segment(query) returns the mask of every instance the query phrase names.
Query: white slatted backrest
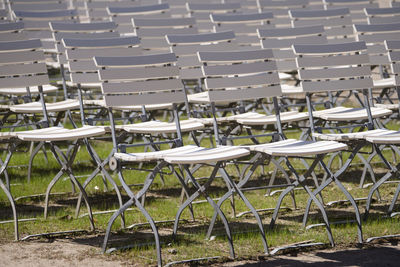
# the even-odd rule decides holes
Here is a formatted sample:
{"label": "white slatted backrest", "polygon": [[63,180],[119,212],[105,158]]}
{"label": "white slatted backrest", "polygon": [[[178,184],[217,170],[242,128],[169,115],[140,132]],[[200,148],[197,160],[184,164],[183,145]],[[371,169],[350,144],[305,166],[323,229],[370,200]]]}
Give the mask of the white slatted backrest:
{"label": "white slatted backrest", "polygon": [[392,7],[390,8],[365,8],[364,11],[368,18],[368,24],[383,24],[396,23],[400,23],[400,7]]}
{"label": "white slatted backrest", "polygon": [[40,86],[45,84],[49,84],[49,80],[46,66],[44,62],[44,57],[40,40],[29,40],[6,42],[0,42],[0,88],[5,88],[9,89],[16,88],[24,88],[34,86]]}
{"label": "white slatted backrest", "polygon": [[183,85],[179,78],[179,69],[175,66],[176,60],[176,56],[173,53],[163,54],[140,56],[130,57],[94,57],[96,66],[100,68],[99,73],[100,80],[102,81],[102,89],[107,107],[134,105],[161,104],[168,103],[181,103],[185,101],[185,95],[183,89]]}
{"label": "white slatted backrest", "polygon": [[281,95],[280,82],[275,62],[270,59],[274,57],[272,50],[251,50],[247,51],[213,52],[198,52],[199,60],[203,63],[202,70],[205,80],[205,87],[208,91],[208,99],[210,102],[233,101],[237,101],[277,96]]}
{"label": "white slatted backrest", "polygon": [[372,88],[373,85],[372,80],[368,54],[366,54],[367,48],[365,42],[355,42],[351,43],[334,44],[318,45],[293,45],[294,52],[297,56],[296,61],[302,88],[306,92],[337,91]]}
{"label": "white slatted backrest", "polygon": [[366,23],[367,21],[367,17],[364,11],[365,8],[376,8],[380,7],[378,1],[370,0],[323,0],[325,8],[327,9],[344,8],[342,7],[348,8],[350,9],[351,17],[354,23]]}
{"label": "white slatted backrest", "polygon": [[257,0],[257,4],[258,6],[259,12],[272,12],[275,18],[272,20],[272,24],[278,27],[289,27],[291,24],[291,20],[288,13],[288,10],[297,10],[308,9],[310,6],[308,0]]}

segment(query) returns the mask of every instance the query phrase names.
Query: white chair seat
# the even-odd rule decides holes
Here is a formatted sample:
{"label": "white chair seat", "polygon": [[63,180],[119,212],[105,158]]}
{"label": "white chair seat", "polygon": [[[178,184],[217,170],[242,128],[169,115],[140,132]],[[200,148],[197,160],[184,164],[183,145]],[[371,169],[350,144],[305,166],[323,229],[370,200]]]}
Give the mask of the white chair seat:
{"label": "white chair seat", "polygon": [[374,89],[379,89],[391,87],[395,87],[396,85],[395,79],[394,77],[390,77],[390,78],[381,79],[377,80],[373,80],[373,83]]}
{"label": "white chair seat", "polygon": [[[13,95],[26,95],[27,93],[27,91],[25,87],[23,88],[12,88],[10,89],[6,88],[0,89],[0,94]],[[58,90],[58,88],[52,85],[43,85],[43,92],[45,93],[54,92]],[[39,93],[38,88],[37,86],[33,86],[29,88],[32,95],[33,94],[37,94]]]}
{"label": "white chair seat", "polygon": [[[157,104],[145,105],[145,109],[148,111],[157,110],[170,109],[174,106],[170,103],[165,103],[167,104]],[[95,100],[82,100],[85,105],[106,107],[105,102],[103,99],[99,99]],[[138,111],[142,111],[142,106],[137,105],[133,105],[131,106],[121,106],[115,107],[112,109],[121,110]]]}
{"label": "white chair seat", "polygon": [[[264,125],[275,124],[276,122],[276,116],[274,115],[268,115],[258,114],[262,116],[257,116],[244,118],[240,118],[236,119],[237,122],[241,124],[248,125]],[[281,122],[286,123],[304,120],[308,119],[308,114],[305,112],[290,111],[288,112],[284,112],[280,113]]]}
{"label": "white chair seat", "polygon": [[400,131],[399,131],[385,130],[387,131],[383,131],[378,134],[372,135],[368,135],[364,138],[368,141],[372,143],[379,144],[400,144]]}
{"label": "white chair seat", "polygon": [[332,141],[343,141],[356,140],[363,139],[368,136],[371,136],[378,135],[378,136],[383,133],[387,133],[388,129],[375,129],[377,130],[372,130],[360,132],[344,133],[337,133],[339,134],[331,133],[313,133],[313,136],[321,140]]}
{"label": "white chair seat", "polygon": [[296,94],[303,93],[303,90],[301,86],[297,86],[285,84],[281,84],[281,89],[283,94],[285,95],[292,94]]}
{"label": "white chair seat", "polygon": [[[338,121],[349,121],[364,120],[368,119],[368,115],[365,108],[354,108],[339,107],[335,108],[329,109],[313,112],[314,116],[325,120]],[[375,107],[371,107],[372,118],[376,118],[386,116],[392,114],[391,110]]]}
{"label": "white chair seat", "polygon": [[268,154],[272,156],[309,156],[329,153],[338,151],[346,149],[347,145],[333,141],[317,141],[319,142],[297,140],[293,139],[286,140],[270,143],[259,145],[249,146],[245,146],[251,150],[261,152]]}
{"label": "white chair seat", "polygon": [[[119,128],[131,133],[152,134],[175,133],[177,131],[176,127],[175,122],[148,121],[148,122],[139,123],[126,125],[116,126],[116,128]],[[203,123],[196,119],[189,119],[187,120],[181,120],[180,123],[181,127],[181,131],[184,132],[192,131],[201,129],[205,127]]]}
{"label": "white chair seat", "polygon": [[204,148],[200,150],[189,153],[178,155],[166,155],[163,160],[173,164],[202,164],[206,163],[215,164],[216,162],[229,160],[245,156],[250,154],[249,150],[243,148],[231,146],[223,146],[215,148]]}
{"label": "white chair seat", "polygon": [[0,132],[0,139],[7,139],[15,137],[19,134],[23,135],[24,134],[49,134],[56,133],[62,131],[63,128],[59,127],[51,127],[47,128],[39,129],[23,131],[9,132]]}
{"label": "white chair seat", "polygon": [[114,156],[117,159],[127,162],[134,162],[153,161],[160,160],[164,158],[164,156],[175,154],[181,155],[187,153],[193,152],[194,151],[203,150],[203,148],[202,147],[198,147],[194,145],[188,145],[186,146],[158,151],[151,152],[135,153],[115,153]]}
{"label": "white chair seat", "polygon": [[397,103],[392,104],[388,103],[387,104],[383,103],[384,104],[375,104],[375,107],[389,109],[393,111],[395,110],[399,110],[399,104]]}
{"label": "white chair seat", "polygon": [[[188,101],[189,102],[195,104],[201,104],[210,103],[209,95],[207,91],[203,92],[197,93],[187,95]],[[217,101],[218,105],[227,105],[231,102],[225,101]]]}
{"label": "white chair seat", "polygon": [[[68,110],[79,109],[79,101],[74,99],[69,99],[63,101],[52,103],[46,103],[46,108],[48,112],[55,112],[64,111]],[[12,105],[9,109],[14,112],[19,113],[41,113],[43,112],[42,105],[40,102],[29,102],[31,103],[27,103],[16,105]]]}
{"label": "white chair seat", "polygon": [[280,79],[283,80],[293,79],[293,76],[290,74],[282,72],[279,72],[278,74]]}
{"label": "white chair seat", "polygon": [[[16,135],[19,139],[26,141],[70,141],[102,135],[106,133],[104,127],[90,126],[84,126],[84,127],[73,129],[69,129],[58,127],[47,128],[53,130],[49,131],[45,131],[48,129],[35,130],[23,132],[17,132]],[[53,129],[58,128],[60,129]]]}

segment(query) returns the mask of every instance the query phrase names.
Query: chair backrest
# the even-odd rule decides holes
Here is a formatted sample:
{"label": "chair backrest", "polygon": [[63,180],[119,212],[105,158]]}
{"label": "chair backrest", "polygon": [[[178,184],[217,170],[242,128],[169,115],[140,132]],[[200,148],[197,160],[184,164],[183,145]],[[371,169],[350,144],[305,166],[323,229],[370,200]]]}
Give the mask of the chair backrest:
{"label": "chair backrest", "polygon": [[133,18],[132,22],[134,30],[134,34],[140,38],[141,42],[142,48],[151,52],[154,50],[169,51],[169,45],[166,40],[164,35],[189,34],[197,34],[198,30],[196,26],[196,20],[193,18],[165,18],[159,19],[137,18]]}
{"label": "chair backrest", "polygon": [[385,41],[385,46],[388,52],[388,57],[391,64],[391,70],[394,75],[395,79],[395,84],[396,86],[400,86],[400,41],[396,40],[398,41]]}
{"label": "chair backrest", "polygon": [[140,42],[139,37],[113,37],[115,38],[75,39],[61,39],[66,53],[66,59],[68,63],[68,68],[71,80],[74,84],[78,84],[83,87],[89,87],[100,86],[100,81],[97,72],[98,68],[93,61],[93,57],[105,55],[112,57],[122,57],[126,56],[129,57],[133,55],[141,55],[141,49],[139,48]]}
{"label": "chair backrest", "polygon": [[350,16],[350,12],[348,8],[337,8],[339,9],[319,10],[300,10],[296,11],[290,10],[289,13],[292,20],[292,26],[295,27],[319,25],[323,25],[328,39],[328,42],[333,43],[340,43],[344,41],[354,41],[354,35],[352,25],[352,20]]}
{"label": "chair backrest", "polygon": [[26,40],[27,38],[26,34],[23,32],[24,26],[22,22],[3,22],[5,23],[0,23],[0,42],[3,41],[9,41]]}
{"label": "chair backrest", "polygon": [[235,14],[211,14],[210,16],[211,20],[214,24],[214,31],[217,32],[232,30],[234,31],[236,36],[236,40],[239,45],[246,45],[259,46],[259,40],[257,36],[257,29],[262,28],[274,28],[270,21],[274,18],[272,12],[263,12],[265,13]]}
{"label": "chair backrest", "polygon": [[[87,17],[89,21],[109,21],[110,19],[109,13],[107,11],[107,7],[130,7],[139,6],[141,5],[141,1],[129,0],[117,1],[119,0],[96,0],[92,1],[88,0],[90,1],[83,1],[84,5],[82,6],[82,10],[84,10],[85,14]],[[147,1],[146,2],[148,4],[152,4]]]}
{"label": "chair backrest", "polygon": [[291,20],[288,13],[288,10],[301,10],[310,8],[309,0],[257,0],[257,4],[258,6],[259,12],[272,12],[274,17],[271,23],[277,27],[289,27],[291,24]]}
{"label": "chair backrest", "polygon": [[273,60],[273,52],[269,49],[263,50],[236,51],[218,52],[198,52],[199,60],[203,63],[202,70],[205,80],[205,88],[208,92],[208,98],[209,102],[218,102],[235,101],[250,100],[270,97],[281,96],[281,91],[280,82],[275,62]]}
{"label": "chair backrest", "polygon": [[388,59],[386,55],[386,49],[384,43],[385,40],[400,40],[400,23],[393,24],[371,24],[367,25],[363,24],[359,25],[354,25],[357,40],[366,42],[368,47],[368,51],[370,58],[371,63],[378,65],[388,65],[389,63]]}
{"label": "chair backrest", "polygon": [[276,60],[277,67],[279,71],[296,71],[297,69],[295,59],[296,57],[292,49],[292,45],[301,44],[326,44],[327,40],[325,34],[324,27],[321,25],[317,26],[311,26],[290,28],[268,29],[258,29],[258,35],[263,49],[272,49]]}
{"label": "chair backrest", "polygon": [[13,14],[17,21],[22,21],[24,24],[24,29],[27,34],[28,38],[37,38],[41,40],[45,50],[55,50],[55,45],[53,39],[52,33],[50,27],[49,22],[56,21],[62,22],[62,21],[71,23],[72,22],[78,22],[79,20],[77,11],[73,9],[64,9],[66,10],[46,11],[13,11]]}
{"label": "chair backrest", "polygon": [[364,11],[368,18],[368,24],[381,24],[396,23],[400,23],[400,7],[392,7],[390,8],[365,8]]}
{"label": "chair backrest", "polygon": [[112,21],[119,25],[117,31],[123,34],[133,34],[132,18],[159,18],[157,19],[165,18],[169,18],[171,17],[168,3],[161,4],[140,6],[135,5],[131,6],[116,7],[110,6],[107,7],[107,11]]}
{"label": "chair backrest", "polygon": [[233,3],[187,3],[186,6],[189,13],[189,17],[196,18],[198,26],[199,32],[210,32],[213,28],[213,24],[210,19],[210,14],[219,14],[234,13],[239,11],[241,7],[240,2]]}
{"label": "chair backrest", "polygon": [[351,43],[316,45],[293,45],[294,52],[297,56],[296,61],[298,68],[299,77],[303,91],[309,93],[319,92],[340,91],[363,89],[368,89],[373,87],[373,83],[371,75],[370,63],[365,42],[351,42]]}
{"label": "chair backrest", "polygon": [[167,42],[170,46],[171,52],[175,53],[178,58],[178,65],[181,69],[181,75],[182,79],[199,79],[203,77],[200,68],[201,65],[197,56],[197,52],[214,51],[221,51],[238,50],[238,45],[234,42],[235,38],[235,35],[233,31],[225,31],[227,32],[209,33],[205,33],[189,35],[166,35]]}
{"label": "chair backrest", "polygon": [[68,9],[70,4],[65,1],[16,1],[10,0],[9,3],[11,10],[16,11],[51,11]]}
{"label": "chair backrest", "polygon": [[[30,102],[31,98],[31,93],[30,88],[34,87],[38,87],[42,101],[43,101],[42,86],[50,83],[45,62],[45,59],[40,40],[36,39],[26,40],[6,42],[0,42],[0,89],[17,89],[26,88],[26,95]],[[47,113],[45,112],[45,121],[48,122]]]}
{"label": "chair backrest", "polygon": [[364,8],[376,8],[380,7],[378,1],[372,0],[323,0],[325,8],[326,9],[347,8],[349,8],[351,15],[351,19],[352,19],[354,23],[367,23],[367,17],[364,11]]}

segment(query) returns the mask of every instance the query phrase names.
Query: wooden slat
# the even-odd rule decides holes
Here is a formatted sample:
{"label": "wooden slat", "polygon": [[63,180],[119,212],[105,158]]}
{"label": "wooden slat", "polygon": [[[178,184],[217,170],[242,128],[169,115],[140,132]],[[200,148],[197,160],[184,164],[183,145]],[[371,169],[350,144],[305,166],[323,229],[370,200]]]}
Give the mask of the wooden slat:
{"label": "wooden slat", "polygon": [[220,52],[198,52],[198,56],[201,62],[237,62],[248,61],[268,59],[273,58],[272,50],[268,49],[262,50],[256,50],[242,51]]}
{"label": "wooden slat", "polygon": [[217,23],[229,23],[248,22],[253,22],[269,20],[273,18],[273,16],[272,12],[262,12],[264,13],[243,14],[211,14],[210,17],[212,22]]}
{"label": "wooden slat", "polygon": [[365,43],[366,42],[350,42],[352,43],[333,44],[311,45],[313,44],[307,45],[294,45],[293,48],[295,53],[298,54],[310,54],[317,55],[324,54],[343,53],[356,52],[368,49]]}
{"label": "wooden slat", "polygon": [[169,5],[166,3],[162,4],[152,5],[141,6],[131,7],[114,7],[110,6],[106,8],[109,14],[141,14],[156,13],[164,11],[169,9]]}
{"label": "wooden slat", "polygon": [[78,84],[85,84],[100,83],[99,75],[96,73],[72,73],[70,74],[71,80],[72,82]]}
{"label": "wooden slat", "polygon": [[113,22],[102,22],[80,23],[68,23],[54,22],[50,22],[50,27],[53,31],[72,32],[82,32],[103,31],[112,30],[116,29],[116,24]]}
{"label": "wooden slat", "polygon": [[115,57],[95,57],[95,61],[97,66],[118,67],[139,66],[143,66],[159,64],[168,64],[176,62],[176,57],[174,53],[168,53],[164,54],[159,54],[151,55],[137,56]]}
{"label": "wooden slat", "polygon": [[367,89],[373,87],[373,82],[371,78],[364,78],[366,79],[343,80],[321,81],[302,81],[301,86],[304,92],[315,92],[336,91],[340,91],[360,89]]}
{"label": "wooden slat", "polygon": [[233,90],[218,90],[208,91],[209,98],[210,102],[217,102],[238,101],[252,99],[256,99],[270,97],[279,96],[282,94],[280,85],[277,86],[263,87],[243,89]]}
{"label": "wooden slat", "polygon": [[363,66],[359,67],[349,67],[341,68],[319,69],[300,69],[299,71],[299,75],[300,79],[305,80],[325,79],[346,78],[350,77],[369,76],[371,75],[371,71],[369,66]]}
{"label": "wooden slat", "polygon": [[177,56],[186,55],[190,55],[194,54],[198,52],[201,52],[214,51],[212,52],[221,51],[237,50],[239,46],[235,43],[229,42],[222,42],[222,43],[206,45],[189,45],[175,46],[171,47],[171,49]]}
{"label": "wooden slat", "polygon": [[158,79],[162,78],[175,77],[179,76],[179,69],[174,66],[168,66],[164,67],[140,68],[118,69],[113,69],[99,70],[100,79],[104,81],[109,80],[119,80],[123,81],[147,79]]}
{"label": "wooden slat", "polygon": [[210,11],[208,12],[225,10],[227,11],[230,10],[235,10],[240,8],[241,6],[239,2],[235,3],[205,3],[207,4],[199,3],[187,3],[187,10],[192,11]]}
{"label": "wooden slat", "polygon": [[350,14],[350,10],[347,8],[339,8],[335,9],[330,9],[326,10],[322,9],[318,10],[289,10],[289,14],[291,18],[316,18],[321,17],[319,18],[326,17],[332,17],[343,16],[349,14]]}
{"label": "wooden slat", "polygon": [[18,3],[12,2],[11,5],[12,10],[17,11],[44,11],[44,10],[48,11],[61,10],[69,8],[67,3],[53,3],[32,3],[34,4],[26,3]]}
{"label": "wooden slat", "polygon": [[160,80],[140,81],[130,82],[108,83],[102,83],[102,92],[105,94],[116,94],[126,93],[149,92],[158,92],[162,91],[181,90],[183,89],[183,85],[180,79],[169,79],[167,80]]}
{"label": "wooden slat", "polygon": [[1,78],[0,81],[0,88],[9,88],[7,89],[14,88],[19,88],[49,84],[49,79],[47,75],[38,75],[36,76],[27,76],[17,77]]}
{"label": "wooden slat", "polygon": [[139,55],[141,55],[141,50],[139,47],[135,47],[129,48],[117,47],[119,48],[113,48],[81,49],[74,49],[76,50],[68,49],[67,48],[66,53],[68,60],[78,60],[91,59],[95,56],[99,56],[104,55],[119,57]]}
{"label": "wooden slat", "polygon": [[269,84],[279,84],[280,81],[277,73],[271,74],[263,73],[261,74],[253,75],[249,76],[237,77],[212,78],[206,78],[205,81],[206,89],[215,89],[234,88],[238,88],[259,86],[264,85],[265,86]]}
{"label": "wooden slat", "polygon": [[389,52],[389,57],[390,61],[400,61],[400,51],[391,51],[393,52]]}
{"label": "wooden slat", "polygon": [[59,41],[64,38],[65,39],[102,39],[119,38],[120,34],[116,32],[109,32],[91,33],[87,33],[79,32],[81,33],[69,32],[55,32],[54,31],[53,36],[56,41]]}
{"label": "wooden slat", "polygon": [[305,6],[309,4],[309,1],[307,0],[283,0],[279,1],[265,0],[257,0],[257,5],[260,7],[282,7],[286,8],[294,6]]}
{"label": "wooden slat", "polygon": [[397,16],[381,17],[369,17],[368,19],[368,23],[371,24],[385,24],[400,23],[400,15],[395,15]]}
{"label": "wooden slat", "polygon": [[125,14],[121,13],[112,17],[112,21],[113,21],[120,26],[120,24],[124,24],[128,25],[132,28],[133,28],[132,21],[131,23],[132,15],[136,16],[134,17],[137,18],[158,18],[156,19],[163,18],[170,18],[171,16],[170,12],[168,11],[164,11],[161,13],[157,12],[153,14],[152,13],[146,14]]}
{"label": "wooden slat", "polygon": [[36,11],[33,12],[29,11],[13,11],[15,16],[18,18],[26,18],[42,20],[47,20],[57,18],[61,18],[77,16],[77,11],[73,9],[69,10],[65,10],[47,11],[40,11],[42,12]]}
{"label": "wooden slat", "polygon": [[23,75],[45,73],[47,74],[47,70],[46,65],[45,63],[39,63],[37,64],[26,64],[20,65],[22,64],[14,65],[8,65],[0,66],[0,76],[4,76]]}
{"label": "wooden slat", "polygon": [[269,29],[259,29],[258,32],[258,36],[261,38],[285,37],[306,36],[310,35],[323,34],[324,32],[324,27],[321,25],[317,25],[315,26],[301,27],[291,28]]}
{"label": "wooden slat", "polygon": [[371,25],[365,24],[357,24],[353,25],[356,32],[363,33],[381,32],[385,32],[400,31],[400,23],[394,23],[390,24],[369,24]]}
{"label": "wooden slat", "polygon": [[367,43],[382,42],[386,40],[400,40],[400,30],[399,32],[385,33],[382,34],[378,33],[367,35],[358,35],[358,37],[357,37],[360,41],[364,41]]}
{"label": "wooden slat", "polygon": [[156,104],[179,103],[183,103],[185,100],[185,95],[183,91],[175,91],[177,92],[157,93],[152,94],[132,95],[104,95],[106,106],[109,107],[127,106],[132,105],[145,105]]}
{"label": "wooden slat", "polygon": [[165,39],[163,38],[142,38],[141,41],[141,47],[144,49],[161,49],[170,51],[169,50],[169,45]]}
{"label": "wooden slat", "polygon": [[370,16],[377,15],[387,15],[396,14],[400,14],[400,7],[391,7],[389,8],[365,8],[365,13]]}
{"label": "wooden slat", "polygon": [[27,34],[24,32],[8,32],[4,33],[0,33],[0,40],[1,42],[8,41],[13,41],[26,40],[27,38]]}
{"label": "wooden slat", "polygon": [[19,63],[23,63],[27,62],[38,61],[43,62],[45,59],[44,55],[42,51],[21,51],[19,52],[0,53],[0,64]]}
{"label": "wooden slat", "polygon": [[42,43],[38,39],[34,39],[34,40],[12,41],[8,42],[1,42],[0,45],[0,52],[4,52],[5,51],[9,52],[16,51],[32,50],[35,49],[40,48],[42,47]]}
{"label": "wooden slat", "polygon": [[15,31],[22,30],[24,26],[23,23],[24,22],[8,22],[6,23],[0,23],[0,32],[2,33],[7,32],[11,32]]}
{"label": "wooden slat", "polygon": [[133,26],[138,27],[157,27],[155,28],[162,27],[167,27],[186,26],[191,26],[196,24],[196,20],[193,18],[176,18],[156,19],[150,19],[142,18],[136,19],[138,18],[132,18],[132,22]]}
{"label": "wooden slat", "polygon": [[69,70],[72,72],[82,72],[93,71],[97,71],[98,69],[93,60],[83,61],[84,60],[81,60],[77,61],[70,61],[69,64]]}
{"label": "wooden slat", "polygon": [[330,18],[328,19],[324,18],[318,19],[313,19],[293,20],[292,22],[292,26],[297,27],[302,27],[318,25],[322,25],[325,27],[340,27],[344,25],[350,25],[353,23],[351,17],[347,16],[347,17]]}
{"label": "wooden slat", "polygon": [[230,75],[251,74],[277,70],[276,69],[276,65],[275,62],[270,61],[272,62],[259,62],[244,64],[239,64],[219,66],[202,66],[204,76],[209,76]]}
{"label": "wooden slat", "polygon": [[235,35],[233,31],[226,31],[228,32],[210,33],[203,34],[189,35],[167,35],[166,37],[169,44],[195,44],[211,42],[217,42],[233,40],[235,37]]}
{"label": "wooden slat", "polygon": [[292,45],[309,44],[326,44],[328,39],[324,36],[307,36],[305,37],[301,37],[285,39],[266,39],[261,41],[261,44],[264,49],[281,48],[288,48],[292,46]]}
{"label": "wooden slat", "polygon": [[134,30],[134,33],[141,38],[152,37],[162,37],[164,42],[168,45],[167,41],[165,39],[165,35],[167,34],[171,35],[180,34],[195,34],[199,33],[197,27],[183,28],[165,28],[161,27],[159,28],[138,28]]}
{"label": "wooden slat", "polygon": [[95,48],[116,47],[120,47],[135,46],[140,44],[140,41],[138,37],[117,37],[119,38],[91,39],[63,39],[62,41],[63,45],[67,48],[83,47],[90,48]]}
{"label": "wooden slat", "polygon": [[395,49],[400,49],[400,41],[397,41],[385,40],[385,44],[386,48],[390,50]]}
{"label": "wooden slat", "polygon": [[325,57],[321,58],[311,57],[296,58],[297,66],[300,67],[324,67],[346,65],[368,64],[370,62],[369,60],[369,56],[366,54],[363,54],[359,55],[351,55],[331,57]]}

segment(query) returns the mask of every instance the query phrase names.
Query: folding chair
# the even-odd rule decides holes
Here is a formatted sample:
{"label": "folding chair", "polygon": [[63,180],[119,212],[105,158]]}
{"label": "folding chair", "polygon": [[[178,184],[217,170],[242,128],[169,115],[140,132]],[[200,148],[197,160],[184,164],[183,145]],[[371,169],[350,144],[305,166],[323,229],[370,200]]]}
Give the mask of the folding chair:
{"label": "folding chair", "polygon": [[[373,85],[369,63],[369,58],[366,53],[367,47],[365,42],[355,42],[330,45],[294,45],[293,49],[297,56],[296,60],[299,70],[299,75],[301,79],[301,85],[306,94],[307,103],[310,114],[310,124],[313,138],[317,138],[323,140],[333,140],[346,143],[350,148],[350,155],[346,161],[336,173],[328,172],[328,177],[324,178],[320,186],[313,192],[314,196],[319,193],[331,183],[335,182],[346,196],[353,206],[355,210],[359,233],[358,237],[360,243],[362,240],[361,223],[359,219],[359,213],[358,208],[354,200],[349,193],[344,190],[338,179],[345,171],[362,148],[368,145],[363,138],[370,135],[378,135],[386,130],[383,129],[373,129],[376,125],[368,97],[368,91]],[[334,120],[345,120],[348,122],[338,127],[331,125],[317,125],[314,120],[314,113],[311,98],[312,94],[319,91],[354,90],[362,90],[365,98],[365,107],[356,111],[359,114],[356,120],[347,115],[345,109],[342,115],[336,114]],[[303,223],[307,223],[307,218],[312,199],[310,198],[307,204]],[[347,128],[353,129],[360,128],[356,131],[351,131],[347,133],[340,132]],[[336,130],[340,133],[328,133],[325,131]],[[360,156],[364,164],[368,164],[362,156]],[[328,164],[329,168],[333,159],[333,156]],[[348,124],[353,120],[355,124]]]}
{"label": "folding chair", "polygon": [[[146,192],[159,172],[164,168],[168,168],[179,180],[184,188],[187,188],[181,174],[176,172],[172,165],[183,165],[182,168],[190,178],[197,191],[187,199],[178,211],[173,232],[176,234],[179,218],[183,210],[200,194],[205,196],[208,202],[212,205],[223,221],[229,240],[231,256],[234,257],[234,251],[229,226],[224,215],[214,202],[207,194],[207,188],[215,177],[217,171],[221,169],[221,164],[228,160],[248,155],[247,149],[225,147],[209,149],[190,145],[183,146],[179,116],[176,108],[176,104],[184,102],[186,97],[179,75],[179,69],[175,66],[176,56],[172,54],[151,55],[134,57],[95,57],[96,65],[101,68],[98,72],[103,83],[102,88],[106,103],[109,108],[114,148],[115,152],[114,156],[119,179],[130,199],[110,218],[103,245],[103,251],[105,250],[114,220],[130,206],[136,205],[150,224],[155,238],[158,261],[158,265],[162,265],[160,242],[156,226],[152,218],[145,209],[139,200]],[[116,126],[113,119],[113,108],[122,105],[155,104],[174,103],[174,114],[176,138],[171,141],[153,142],[154,146],[169,143],[174,144],[173,148],[154,152],[134,153],[126,153],[130,147],[144,146],[144,143],[124,144],[118,143],[116,132]],[[137,193],[133,193],[124,180],[123,170],[132,164],[137,164],[142,162],[155,163],[155,167],[151,170],[144,183],[144,187]],[[200,185],[192,176],[189,169],[189,164],[202,164],[210,165],[214,168],[206,185]],[[227,183],[232,182],[227,173],[224,177]]]}
{"label": "folding chair", "polygon": [[[399,140],[399,136],[400,136],[398,131],[391,131],[387,130],[386,132],[382,132],[382,134],[375,136],[366,136],[365,139],[372,144],[374,148],[376,153],[383,162],[388,169],[388,173],[383,176],[378,182],[371,187],[368,197],[364,216],[367,218],[370,210],[373,195],[378,188],[384,183],[390,179],[398,177],[399,173],[398,169],[400,164],[396,164],[387,159],[381,151],[380,146],[384,145],[389,146],[398,154],[400,152],[398,148]],[[391,63],[391,70],[395,76],[395,83],[398,96],[400,96],[399,88],[400,84],[399,77],[400,72],[399,69],[399,59],[398,55],[400,50],[400,41],[396,40],[397,41],[385,41],[385,45],[388,51],[388,56]],[[387,212],[390,215],[395,215],[398,213],[392,213],[400,192],[400,186],[397,186],[394,196],[390,205]]]}
{"label": "folding chair", "polygon": [[[61,141],[76,140],[80,138],[89,137],[104,133],[104,129],[93,127],[89,127],[71,130],[60,127],[49,127],[52,123],[49,119],[44,101],[43,84],[48,84],[49,80],[47,73],[43,51],[40,51],[41,47],[41,43],[38,39],[22,41],[6,42],[0,42],[0,51],[2,75],[1,80],[1,87],[12,89],[13,88],[19,88],[22,86],[29,88],[34,86],[37,87],[40,97],[40,102],[43,109],[43,119],[34,121],[24,125],[17,125],[17,127],[28,127],[26,131],[10,131],[1,133],[1,142],[8,144],[7,150],[7,155],[0,169],[1,173],[5,171],[18,145],[23,142],[33,142],[44,141],[49,143],[51,147],[51,151],[62,168],[55,178],[49,185],[48,192],[52,185],[65,173],[70,177],[71,181],[81,189],[82,189],[79,183],[73,175],[70,167],[77,151],[75,149],[69,158],[63,154],[55,143]],[[18,239],[17,217],[15,211],[15,207],[12,202],[14,215],[15,229],[15,235]],[[91,210],[87,200],[86,193],[82,192],[90,214]],[[48,193],[46,198],[45,217],[47,214]],[[13,130],[15,125],[1,127]],[[8,191],[7,195],[12,203],[11,196]],[[91,215],[90,216],[91,226],[94,227]],[[9,191],[9,182],[5,181],[7,185]]]}

